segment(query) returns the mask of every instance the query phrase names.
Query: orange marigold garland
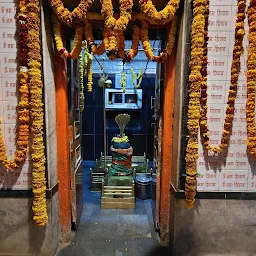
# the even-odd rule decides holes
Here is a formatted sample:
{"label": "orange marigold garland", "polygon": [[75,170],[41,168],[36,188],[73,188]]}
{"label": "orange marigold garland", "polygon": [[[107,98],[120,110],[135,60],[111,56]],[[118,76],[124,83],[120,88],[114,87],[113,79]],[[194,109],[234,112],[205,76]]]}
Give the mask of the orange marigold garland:
{"label": "orange marigold garland", "polygon": [[141,10],[145,15],[148,20],[152,23],[159,24],[163,25],[169,22],[173,19],[176,12],[179,6],[180,0],[169,0],[169,1],[164,9],[158,12],[155,7],[151,0],[139,0],[139,4],[141,5]]}
{"label": "orange marigold garland", "polygon": [[63,44],[61,29],[61,24],[59,20],[57,19],[55,15],[52,15],[52,19],[53,31],[56,47],[56,48],[58,52],[63,58],[67,58],[69,55],[68,51],[66,49]]}
{"label": "orange marigold garland", "polygon": [[117,39],[117,44],[118,54],[119,58],[124,59],[125,59],[126,54],[125,51],[125,41],[124,34],[125,33],[121,32],[119,34],[118,32]]}
{"label": "orange marigold garland", "polygon": [[247,130],[247,134],[248,138],[247,143],[247,150],[251,155],[256,156],[256,134],[255,113],[255,109],[256,89],[255,82],[256,66],[256,28],[255,24],[256,14],[256,0],[250,0],[250,4],[247,13],[248,13],[249,35],[249,45],[247,61],[247,95],[246,110]]}
{"label": "orange marigold garland", "polygon": [[167,55],[171,55],[175,42],[175,36],[176,36],[178,20],[176,16],[173,20],[170,31],[169,32],[168,40],[167,42],[166,49],[161,52],[159,56],[154,56],[154,54],[149,41],[148,34],[148,26],[146,21],[142,21],[141,38],[144,51],[148,59],[148,60],[152,60],[158,62],[162,62],[166,60],[167,56]]}
{"label": "orange marigold garland", "polygon": [[[224,128],[222,133],[221,142],[219,146],[215,147],[209,145],[209,133],[207,119],[207,58],[207,54],[203,60],[203,66],[201,71],[203,76],[203,80],[201,84],[201,117],[200,122],[201,132],[201,136],[205,149],[209,150],[216,153],[222,152],[228,145],[231,133],[232,125],[234,117],[234,106],[237,93],[237,85],[241,66],[240,61],[241,55],[243,51],[243,40],[245,32],[244,29],[244,22],[245,16],[246,0],[238,0],[237,4],[238,8],[236,23],[235,32],[235,42],[233,52],[233,57],[231,69],[231,80],[229,90],[226,112],[226,116],[224,122]],[[205,46],[205,53],[207,53],[207,43]],[[209,12],[206,16],[208,17]]]}
{"label": "orange marigold garland", "polygon": [[52,18],[54,36],[56,47],[58,52],[63,58],[67,58],[68,57],[73,59],[77,59],[78,58],[80,53],[81,53],[82,47],[83,34],[84,30],[82,26],[80,25],[79,24],[76,28],[74,45],[70,53],[68,53],[68,52],[64,46],[63,43],[61,31],[61,24],[58,19],[54,16]]}
{"label": "orange marigold garland", "polygon": [[153,60],[154,56],[154,54],[149,41],[148,34],[148,23],[147,25],[146,21],[142,21],[141,38],[143,47],[145,54],[148,59],[149,60]]}
{"label": "orange marigold garland", "polygon": [[84,16],[87,14],[88,10],[92,4],[93,2],[93,0],[81,0],[78,6],[71,12],[66,8],[64,6],[61,0],[49,0],[49,2],[54,12],[57,16],[59,20],[69,26],[72,26],[76,24],[81,24],[82,21]]}
{"label": "orange marigold garland", "polygon": [[133,28],[132,40],[132,44],[131,48],[126,54],[127,62],[130,62],[138,53],[139,43],[141,32],[140,28],[136,25],[134,25]]}
{"label": "orange marigold garland", "polygon": [[41,69],[40,23],[40,19],[39,0],[28,0],[27,7],[28,12],[27,17],[28,39],[28,65],[29,69],[28,73],[29,77],[30,99],[31,127],[32,147],[32,153],[31,153],[33,165],[32,176],[32,187],[34,198],[32,207],[33,213],[33,218],[37,226],[44,226],[48,220],[46,202],[46,189],[45,166],[44,142],[43,131],[44,126],[43,105],[42,99],[43,87]]}
{"label": "orange marigold garland", "polygon": [[73,48],[69,54],[69,57],[72,59],[76,59],[78,58],[80,53],[81,53],[82,48],[83,34],[84,30],[82,26],[80,26],[80,25],[76,27],[75,38],[74,44]]}
{"label": "orange marigold garland", "polygon": [[203,62],[204,41],[205,17],[204,17],[206,6],[207,0],[194,0],[193,3],[194,10],[193,11],[193,18],[191,36],[191,57],[190,66],[191,70],[189,78],[190,85],[189,96],[188,117],[187,126],[189,138],[186,150],[186,175],[185,194],[186,198],[184,206],[188,209],[193,207],[196,193],[197,181],[197,170],[198,148],[198,136],[200,113],[200,90],[202,79],[201,70]]}
{"label": "orange marigold garland", "polygon": [[18,76],[19,82],[19,92],[18,115],[17,140],[16,145],[17,148],[13,160],[8,160],[6,153],[6,149],[1,130],[0,131],[0,162],[2,162],[6,169],[12,170],[18,168],[25,162],[27,154],[29,141],[29,122],[30,118],[29,107],[29,95],[28,80],[27,55],[28,47],[27,49],[28,38],[26,22],[27,18],[26,13],[26,1],[22,0],[19,3],[19,11],[17,17],[19,24],[19,28],[20,30],[18,34],[19,38],[18,45],[19,43],[19,53],[18,51],[19,59],[19,72]]}
{"label": "orange marigold garland", "polygon": [[116,33],[118,33],[123,32],[126,28],[128,24],[131,19],[131,16],[133,4],[133,0],[120,0],[120,15],[119,19],[116,20],[114,16],[113,6],[112,4],[112,0],[101,0],[102,8],[101,13],[105,21],[105,24],[107,28]]}
{"label": "orange marigold garland", "polygon": [[109,59],[114,60],[117,58],[117,41],[115,33],[112,31],[108,30],[107,33],[108,31],[108,48],[106,50],[107,55]]}
{"label": "orange marigold garland", "polygon": [[94,41],[91,24],[89,22],[86,18],[84,22],[85,23],[84,32],[85,36],[88,46],[93,54],[98,55],[102,55],[105,51],[108,46],[108,42],[107,31],[105,27],[104,29],[102,42],[98,45],[95,44]]}

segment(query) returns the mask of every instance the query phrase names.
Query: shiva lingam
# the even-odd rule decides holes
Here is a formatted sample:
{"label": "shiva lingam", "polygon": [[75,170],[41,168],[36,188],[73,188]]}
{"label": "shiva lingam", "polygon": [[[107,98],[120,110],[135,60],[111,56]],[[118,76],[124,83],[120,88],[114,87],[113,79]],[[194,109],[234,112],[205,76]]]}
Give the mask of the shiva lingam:
{"label": "shiva lingam", "polygon": [[110,148],[110,149],[112,153],[112,162],[111,166],[109,170],[110,175],[121,176],[126,176],[132,174],[132,167],[131,163],[133,153],[133,149],[130,144],[129,141],[128,136],[125,135],[124,130],[127,124],[129,123],[130,119],[130,115],[126,114],[120,114],[115,117],[115,120],[118,125],[121,133],[112,138],[112,144]]}

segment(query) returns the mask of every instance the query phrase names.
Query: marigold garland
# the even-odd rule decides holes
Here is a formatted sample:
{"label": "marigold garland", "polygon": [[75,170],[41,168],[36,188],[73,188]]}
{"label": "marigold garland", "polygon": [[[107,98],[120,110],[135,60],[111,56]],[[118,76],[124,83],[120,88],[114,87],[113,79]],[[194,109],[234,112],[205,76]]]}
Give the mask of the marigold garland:
{"label": "marigold garland", "polygon": [[57,19],[55,15],[52,15],[53,32],[56,46],[56,48],[58,52],[63,58],[67,58],[69,56],[68,52],[64,46],[63,43],[61,32],[61,24],[59,20]]}
{"label": "marigold garland", "polygon": [[127,61],[128,62],[130,62],[138,53],[139,43],[141,32],[140,28],[136,25],[133,26],[132,42],[131,49],[126,53]]}
{"label": "marigold garland", "polygon": [[154,56],[154,54],[149,41],[148,34],[148,23],[147,25],[146,21],[142,21],[141,38],[143,47],[145,54],[148,59],[149,60],[153,60]]}
{"label": "marigold garland", "polygon": [[172,24],[169,32],[168,39],[166,47],[166,53],[169,55],[171,55],[175,44],[175,40],[177,31],[178,23],[178,18],[179,17],[175,16],[172,22]]}
{"label": "marigold garland", "polygon": [[52,18],[54,36],[56,47],[58,52],[63,58],[67,58],[68,57],[73,59],[77,59],[78,58],[80,53],[81,53],[82,48],[83,34],[84,30],[82,26],[80,26],[80,25],[76,27],[75,38],[74,45],[70,53],[69,53],[63,45],[63,43],[61,31],[61,24],[58,19],[54,16]]}
{"label": "marigold garland", "polygon": [[93,0],[81,0],[78,6],[71,12],[66,8],[64,6],[61,0],[49,0],[49,2],[54,12],[57,16],[59,20],[69,26],[72,26],[76,24],[81,24],[82,21],[84,16],[87,14],[88,10],[92,4],[93,2]]}
{"label": "marigold garland", "polygon": [[[43,87],[41,69],[40,34],[40,21],[39,0],[28,0],[27,7],[28,13],[27,17],[28,39],[28,65],[29,69],[28,73],[29,77],[30,99],[31,127],[32,145],[31,144],[32,152],[31,154],[33,166],[32,175],[32,188],[34,196],[32,209],[34,214],[33,218],[37,226],[45,226],[48,220],[46,202],[46,189],[45,166],[44,142],[43,133],[44,124],[43,107],[42,97]],[[37,47],[35,48],[32,47],[32,42]]]}
{"label": "marigold garland", "polygon": [[196,193],[197,181],[197,170],[198,148],[198,134],[200,114],[200,88],[202,80],[201,70],[203,62],[204,40],[205,16],[204,18],[205,11],[207,4],[207,0],[194,0],[193,3],[194,10],[193,11],[193,18],[191,34],[191,57],[190,66],[191,70],[189,78],[190,86],[190,94],[188,110],[188,117],[187,126],[189,138],[186,150],[186,172],[185,195],[186,197],[184,206],[188,209],[193,207]]}
{"label": "marigold garland", "polygon": [[256,0],[250,0],[250,4],[247,13],[248,13],[249,35],[249,44],[247,62],[247,94],[246,109],[247,131],[248,140],[247,141],[247,150],[251,155],[256,156],[256,133],[255,114],[255,110],[256,88],[255,84],[256,62],[256,28],[255,24],[256,14]]}
{"label": "marigold garland", "polygon": [[19,72],[18,76],[19,82],[19,92],[18,115],[18,122],[17,133],[16,150],[13,160],[9,160],[6,154],[6,149],[1,129],[0,126],[0,160],[7,170],[11,170],[19,168],[25,162],[27,154],[29,142],[29,123],[30,119],[29,106],[29,90],[28,85],[27,50],[28,36],[26,23],[27,19],[26,12],[26,0],[20,0],[19,3],[18,13],[17,17],[19,22],[19,28],[20,30],[18,34],[19,38],[18,45],[19,43],[19,53],[18,51],[19,59]]}
{"label": "marigold garland", "polygon": [[161,62],[165,61],[167,57],[167,55],[171,55],[175,42],[176,34],[177,30],[178,18],[175,16],[172,23],[171,28],[169,32],[168,40],[167,42],[166,49],[161,52],[159,56],[154,56],[153,50],[151,47],[148,36],[148,26],[146,21],[142,21],[141,38],[144,51],[148,59],[148,60],[152,60],[158,62],[158,63]]}
{"label": "marigold garland", "polygon": [[133,4],[133,0],[119,0],[120,4],[120,16],[117,20],[114,16],[112,1],[113,0],[101,0],[102,7],[101,12],[102,15],[105,21],[105,24],[108,29],[118,34],[118,33],[123,32],[126,28],[128,24],[131,19],[131,16]]}
{"label": "marigold garland", "polygon": [[102,55],[105,51],[108,46],[108,39],[107,34],[107,30],[105,27],[104,29],[102,42],[98,45],[95,44],[94,41],[91,24],[89,23],[88,19],[85,19],[84,24],[85,22],[84,32],[87,43],[90,48],[91,52],[96,55]]}
{"label": "marigold garland", "polygon": [[[222,152],[228,145],[231,133],[232,125],[234,117],[234,112],[235,108],[234,106],[237,93],[237,85],[241,66],[240,61],[241,55],[243,51],[243,40],[245,32],[244,29],[244,22],[245,16],[246,0],[238,0],[237,4],[238,8],[236,23],[235,34],[235,42],[233,52],[233,57],[231,69],[231,80],[229,90],[226,112],[226,116],[224,122],[224,127],[221,138],[221,144],[215,147],[209,145],[209,133],[207,119],[207,61],[208,59],[206,54],[203,59],[203,66],[201,72],[202,72],[203,80],[201,84],[201,117],[200,121],[201,135],[202,141],[206,150],[209,150],[216,153]],[[207,55],[207,45],[206,43],[204,51]],[[207,26],[208,24],[208,20],[209,10],[206,14],[207,18]],[[209,5],[209,0],[207,4]]]}
{"label": "marigold garland", "polygon": [[151,23],[151,24],[155,23],[156,24],[161,24],[161,25],[165,24],[169,22],[173,19],[176,12],[179,6],[179,4],[180,0],[169,0],[169,1],[164,9],[158,12],[152,2],[152,0],[139,0],[139,4],[141,5],[141,9],[144,14],[146,17]]}
{"label": "marigold garland", "polygon": [[125,50],[125,41],[124,34],[125,33],[121,32],[117,34],[117,44],[118,54],[119,58],[124,59],[125,59],[126,55]]}
{"label": "marigold garland", "polygon": [[78,58],[80,53],[81,53],[82,48],[83,34],[84,30],[82,26],[77,26],[76,29],[75,35],[75,39],[73,48],[69,54],[69,57],[72,59],[76,59]]}

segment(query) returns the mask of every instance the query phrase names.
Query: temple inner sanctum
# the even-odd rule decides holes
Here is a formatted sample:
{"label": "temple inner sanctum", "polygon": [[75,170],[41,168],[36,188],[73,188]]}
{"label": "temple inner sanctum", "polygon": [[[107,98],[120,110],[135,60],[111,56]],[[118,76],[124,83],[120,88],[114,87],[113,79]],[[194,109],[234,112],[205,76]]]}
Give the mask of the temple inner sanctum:
{"label": "temple inner sanctum", "polygon": [[255,111],[256,89],[256,0],[40,0],[0,0],[0,214],[2,221],[0,228],[0,256],[99,256],[256,256],[255,236],[256,214],[256,126]]}

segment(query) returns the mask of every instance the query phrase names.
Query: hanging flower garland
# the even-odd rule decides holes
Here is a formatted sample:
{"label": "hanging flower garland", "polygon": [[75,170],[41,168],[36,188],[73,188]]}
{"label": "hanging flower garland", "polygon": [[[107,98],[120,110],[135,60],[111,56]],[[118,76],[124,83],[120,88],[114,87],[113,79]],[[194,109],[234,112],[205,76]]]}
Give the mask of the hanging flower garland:
{"label": "hanging flower garland", "polygon": [[67,57],[74,59],[77,59],[82,49],[83,34],[83,30],[84,30],[82,26],[77,26],[76,29],[75,36],[75,40],[74,45],[70,53],[68,53],[68,52],[64,46],[63,43],[61,31],[61,24],[57,18],[53,15],[52,17],[53,29],[55,42],[58,53],[64,58],[68,58]]}
{"label": "hanging flower garland", "polygon": [[255,25],[256,13],[256,0],[250,0],[250,4],[247,13],[248,13],[249,35],[249,45],[247,61],[247,95],[246,110],[247,130],[247,134],[248,138],[247,143],[247,150],[251,155],[256,156],[256,133],[255,114],[255,110],[256,88],[255,84],[256,62],[256,29]]}
{"label": "hanging flower garland", "polygon": [[68,52],[64,46],[63,45],[62,37],[61,32],[61,24],[59,20],[57,19],[55,15],[52,15],[52,19],[53,31],[56,47],[56,48],[58,52],[63,58],[67,58],[69,56]]}
{"label": "hanging flower garland", "polygon": [[87,78],[88,80],[87,85],[87,89],[90,94],[92,91],[93,80],[92,65],[92,56],[88,51],[87,56]]}
{"label": "hanging flower garland", "polygon": [[93,80],[92,67],[92,53],[91,55],[89,51],[87,46],[86,48],[85,46],[84,51],[84,56],[83,73],[86,77],[87,76],[87,90],[90,94],[92,91]]}
{"label": "hanging flower garland", "polygon": [[19,38],[18,45],[19,43],[19,53],[18,51],[19,59],[19,72],[18,76],[19,82],[19,92],[18,115],[17,140],[16,145],[17,148],[13,160],[9,160],[6,154],[6,149],[1,129],[0,126],[0,160],[7,170],[12,170],[18,168],[25,162],[27,154],[29,141],[29,123],[30,119],[29,106],[29,94],[28,81],[27,54],[28,50],[27,45],[28,41],[28,37],[26,21],[27,20],[26,11],[26,0],[19,0],[19,9],[17,17],[19,22],[19,28],[20,30],[18,34]]}
{"label": "hanging flower garland", "polygon": [[145,15],[147,19],[152,23],[150,24],[156,23],[154,24],[159,24],[163,25],[171,21],[172,21],[177,10],[178,9],[180,0],[169,0],[169,1],[164,9],[158,12],[155,7],[151,0],[139,0],[139,4],[141,5],[141,10]]}
{"label": "hanging flower garland", "polygon": [[[84,78],[84,64],[82,52],[81,52],[79,56],[79,79],[80,85],[79,90],[79,104],[80,112],[82,113],[84,109],[84,84],[83,86]],[[84,51],[84,58],[86,58],[86,53],[85,53],[87,46],[86,48],[86,43],[83,43]]]}
{"label": "hanging flower garland", "polygon": [[175,16],[172,22],[171,28],[169,32],[168,39],[166,47],[166,53],[169,55],[171,55],[175,44],[175,40],[177,31],[178,23],[178,18],[179,17]]}
{"label": "hanging flower garland", "polygon": [[[243,40],[245,32],[244,29],[244,22],[245,16],[246,0],[238,0],[237,4],[238,8],[236,23],[235,32],[235,42],[233,52],[233,57],[231,69],[231,82],[230,84],[226,112],[226,116],[224,122],[224,127],[221,138],[221,144],[215,147],[209,145],[209,133],[207,119],[207,61],[207,44],[205,44],[204,51],[206,54],[203,58],[203,66],[201,72],[202,72],[203,80],[201,84],[201,116],[200,123],[202,139],[205,149],[217,153],[222,152],[228,145],[231,133],[232,125],[234,117],[234,106],[237,93],[237,86],[240,70],[241,63],[240,62],[241,55],[243,51]],[[207,25],[209,12],[206,13],[207,19]]]}
{"label": "hanging flower garland", "polygon": [[125,33],[121,32],[119,34],[118,32],[117,39],[117,44],[118,54],[119,58],[124,59],[125,59],[126,55],[125,50],[125,41],[124,34]]}
{"label": "hanging flower garland", "polygon": [[93,2],[93,0],[80,0],[80,2],[78,6],[71,12],[66,8],[64,6],[61,0],[49,0],[49,2],[54,12],[57,16],[59,20],[69,26],[73,26],[75,24],[81,24],[82,21],[84,16],[87,14],[88,10],[92,4]]}
{"label": "hanging flower garland", "polygon": [[117,39],[115,33],[113,31],[107,30],[108,44],[108,48],[106,50],[107,55],[110,60],[115,60],[117,57]]}
{"label": "hanging flower garland", "polygon": [[123,32],[126,28],[128,24],[131,19],[131,16],[133,4],[133,0],[121,0],[119,1],[120,5],[120,15],[119,19],[116,20],[114,16],[113,6],[112,4],[112,0],[101,0],[102,7],[101,12],[102,15],[105,21],[105,24],[108,29],[117,33]]}
{"label": "hanging flower garland", "polygon": [[[134,87],[135,89],[136,87],[136,89],[140,87],[142,81],[143,75],[143,70],[141,67],[140,70],[137,76],[135,75],[134,70],[133,68],[130,69],[132,78],[132,83]],[[138,84],[137,82],[138,80]]]}
{"label": "hanging flower garland", "polygon": [[106,48],[107,45],[108,47],[108,41],[106,28],[104,28],[103,36],[103,40],[102,40],[101,44],[97,45],[94,43],[94,41],[91,24],[89,23],[88,19],[85,19],[85,23],[84,32],[87,43],[90,48],[91,52],[96,55],[101,55],[105,52]]}
{"label": "hanging flower garland", "polygon": [[204,40],[205,17],[204,17],[206,6],[207,0],[194,0],[193,3],[194,10],[193,11],[193,18],[191,36],[191,55],[190,68],[191,70],[189,78],[190,86],[190,90],[188,112],[188,119],[187,126],[189,138],[186,150],[186,173],[185,194],[186,198],[184,206],[188,209],[193,207],[196,193],[197,181],[197,170],[198,148],[198,134],[200,114],[200,88],[202,80],[201,70],[203,62]]}
{"label": "hanging flower garland", "polygon": [[154,56],[154,54],[149,41],[148,34],[148,26],[146,22],[144,21],[142,21],[141,38],[143,47],[145,54],[148,59],[149,60],[153,60]]}
{"label": "hanging flower garland", "polygon": [[132,41],[132,45],[130,50],[126,54],[126,61],[129,62],[138,54],[139,42],[141,33],[140,28],[136,25],[134,25],[133,28]]}
{"label": "hanging flower garland", "polygon": [[37,226],[44,226],[48,220],[46,202],[46,189],[45,166],[44,142],[43,133],[44,126],[43,105],[42,99],[43,87],[41,69],[41,61],[40,28],[40,17],[39,0],[27,0],[27,10],[28,12],[27,17],[28,39],[28,65],[29,69],[28,73],[29,77],[30,99],[31,127],[32,147],[32,161],[33,165],[32,178],[32,188],[34,196],[32,209],[34,214],[33,218]]}
{"label": "hanging flower garland", "polygon": [[75,39],[73,48],[69,54],[69,57],[72,59],[76,59],[78,58],[80,53],[81,53],[82,48],[83,34],[83,30],[84,30],[82,26],[77,26],[76,29],[75,35]]}
{"label": "hanging flower garland", "polygon": [[124,93],[125,91],[126,93],[126,73],[123,71],[121,75],[121,78],[120,83]]}
{"label": "hanging flower garland", "polygon": [[169,32],[168,40],[167,42],[166,49],[161,52],[159,56],[154,56],[153,50],[151,47],[148,36],[148,26],[146,22],[147,21],[142,21],[142,25],[141,36],[142,43],[144,50],[145,53],[148,59],[148,60],[152,60],[158,63],[165,61],[167,57],[167,55],[171,55],[173,48],[175,44],[176,33],[177,31],[178,18],[175,16],[172,23],[171,28]]}

